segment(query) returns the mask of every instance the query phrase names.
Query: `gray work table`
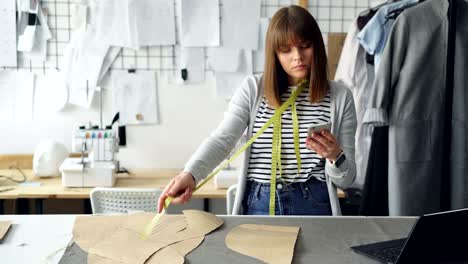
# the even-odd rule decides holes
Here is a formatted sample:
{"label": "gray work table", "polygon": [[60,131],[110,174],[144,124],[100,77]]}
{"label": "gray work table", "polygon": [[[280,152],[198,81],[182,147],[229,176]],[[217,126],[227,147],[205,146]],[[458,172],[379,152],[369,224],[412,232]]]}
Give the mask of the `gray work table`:
{"label": "gray work table", "polygon": [[[187,263],[260,263],[259,261],[232,251],[225,246],[224,240],[228,232],[236,226],[247,223],[277,225],[297,226],[301,228],[295,249],[293,263],[377,263],[372,260],[353,252],[349,247],[360,244],[404,237],[409,233],[416,219],[412,217],[400,217],[396,218],[384,217],[281,217],[225,216],[221,216],[225,221],[224,225],[213,233],[207,235],[203,243],[186,257]],[[72,228],[76,215],[1,215],[0,220],[13,220],[14,227],[0,246],[0,255],[3,263],[33,263],[42,262],[55,251],[67,245],[71,238]],[[87,254],[73,243],[66,251],[59,263],[84,263]],[[47,263],[57,263],[63,251],[47,259]],[[21,242],[27,244],[21,246]],[[97,232],[100,227],[96,227]]]}

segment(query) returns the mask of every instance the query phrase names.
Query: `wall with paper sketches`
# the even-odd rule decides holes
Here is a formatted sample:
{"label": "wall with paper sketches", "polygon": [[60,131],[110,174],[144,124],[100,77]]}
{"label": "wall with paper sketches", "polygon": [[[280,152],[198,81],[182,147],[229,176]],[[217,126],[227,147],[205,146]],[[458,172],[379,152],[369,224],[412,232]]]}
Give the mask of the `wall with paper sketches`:
{"label": "wall with paper sketches", "polygon": [[[209,135],[221,120],[227,105],[225,100],[216,98],[213,73],[207,70],[205,83],[185,86],[168,84],[166,76],[173,71],[168,71],[157,71],[157,80],[158,86],[157,93],[160,125],[153,125],[131,126],[127,127],[127,147],[120,150],[118,158],[123,166],[130,168],[181,168],[202,140]],[[72,132],[77,126],[91,120],[95,124],[99,122],[98,102],[100,97],[96,96],[90,109],[68,106],[60,112],[37,120],[25,122],[17,121],[8,121],[0,123],[0,154],[33,153],[35,147],[41,139],[52,138],[62,142],[70,148]],[[62,58],[63,50],[69,38],[68,16],[70,15],[70,4],[73,0],[44,0],[40,2],[49,10],[49,25],[55,38],[49,42],[47,63],[32,64],[24,61],[19,68],[5,70],[23,70],[36,72],[40,74],[47,73],[49,67],[58,67]],[[350,22],[360,11],[365,9],[371,4],[372,0],[309,0],[309,10],[318,21],[325,37],[328,32],[346,32]],[[290,0],[262,0],[262,16],[271,16],[280,6],[296,3]],[[134,67],[134,62],[141,57],[132,50],[124,50],[116,68],[123,69]],[[105,90],[103,98],[104,103],[103,114],[105,124],[109,123],[113,116],[111,109],[111,96],[109,90]],[[178,56],[170,47],[159,48],[161,57]],[[170,63],[170,59],[164,63]]]}

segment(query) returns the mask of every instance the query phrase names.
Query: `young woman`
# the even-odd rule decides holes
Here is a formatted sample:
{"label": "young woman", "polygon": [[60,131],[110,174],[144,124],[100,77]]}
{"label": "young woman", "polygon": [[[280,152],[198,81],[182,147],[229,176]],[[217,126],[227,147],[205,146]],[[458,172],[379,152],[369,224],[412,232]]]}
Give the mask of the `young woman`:
{"label": "young woman", "polygon": [[[278,108],[288,99],[301,81],[308,80],[310,84],[295,99],[295,111],[289,106],[281,115],[281,151],[280,169],[276,175],[275,215],[341,215],[336,186],[344,190],[354,182],[356,172],[354,160],[354,139],[356,127],[356,118],[353,99],[350,91],[337,83],[329,81],[327,77],[327,58],[321,32],[316,22],[307,10],[295,5],[279,9],[272,18],[267,33],[265,54],[266,55],[264,75],[247,77],[232,99],[222,122],[209,138],[204,141],[187,163],[183,172],[176,176],[166,187],[159,200],[159,210],[161,210],[163,202],[168,196],[176,197],[172,203],[184,203],[190,199],[196,183],[211,172],[231,151],[246,129],[248,138],[252,137],[273,115]],[[273,124],[246,150],[242,174],[239,179],[233,214],[269,214],[270,187],[272,160]],[[307,131],[312,125],[331,121],[331,131],[323,130],[309,137]]]}

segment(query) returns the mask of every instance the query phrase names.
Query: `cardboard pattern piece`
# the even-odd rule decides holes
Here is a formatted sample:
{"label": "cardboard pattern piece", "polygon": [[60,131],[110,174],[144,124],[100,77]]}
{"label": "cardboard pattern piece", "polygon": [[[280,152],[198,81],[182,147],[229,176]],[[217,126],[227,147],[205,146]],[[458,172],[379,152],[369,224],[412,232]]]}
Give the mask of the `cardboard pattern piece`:
{"label": "cardboard pattern piece", "polygon": [[[83,217],[75,222],[74,234],[75,242],[84,250],[89,252],[90,248],[101,241],[106,237],[117,231],[120,226],[137,232],[147,221],[153,217],[153,214],[147,213],[142,213],[138,214],[132,215],[130,220],[128,215],[118,216],[103,216]],[[198,243],[192,240],[182,241],[180,242],[162,249],[149,258],[145,263],[155,264],[162,260],[166,261],[166,263],[184,263],[184,255],[187,254],[199,245],[204,238],[200,238]],[[171,230],[181,230],[187,227],[184,215],[175,215],[163,218],[158,226],[153,231],[153,233],[163,230],[170,222],[172,226]],[[89,253],[87,263],[97,264],[126,263],[120,261]],[[179,253],[172,248],[177,246],[179,244],[189,244],[189,247],[194,246],[191,250],[181,251],[183,252],[188,252],[184,254]],[[100,234],[93,234],[96,232],[88,228],[91,226],[102,226],[106,223],[108,223]]]}
{"label": "cardboard pattern piece", "polygon": [[0,239],[1,241],[6,234],[11,226],[12,222],[10,221],[0,221]]}
{"label": "cardboard pattern piece", "polygon": [[258,259],[267,263],[291,263],[293,258],[294,249],[300,227],[275,226],[265,225],[245,224],[236,227],[229,232],[226,237],[225,242],[228,248],[239,253]]}
{"label": "cardboard pattern piece", "polygon": [[[164,264],[168,263],[175,264],[180,264],[184,263],[184,256],[189,253],[201,244],[205,237],[198,237],[193,239],[184,240],[166,247],[158,251],[149,258],[145,263],[148,264]],[[119,262],[112,259],[107,258],[100,256],[92,254],[88,254],[87,264],[119,264],[124,262]]]}
{"label": "cardboard pattern piece", "polygon": [[[146,240],[142,240],[140,235],[145,225],[155,216],[151,213],[143,213],[121,216],[105,216],[77,217],[73,232],[75,242],[84,250],[88,252],[88,263],[104,264],[111,263],[184,263],[184,256],[200,245],[205,235],[216,229],[223,224],[223,220],[210,213],[193,210],[185,210],[183,215],[163,215],[151,234]],[[101,230],[96,233],[96,229]]]}

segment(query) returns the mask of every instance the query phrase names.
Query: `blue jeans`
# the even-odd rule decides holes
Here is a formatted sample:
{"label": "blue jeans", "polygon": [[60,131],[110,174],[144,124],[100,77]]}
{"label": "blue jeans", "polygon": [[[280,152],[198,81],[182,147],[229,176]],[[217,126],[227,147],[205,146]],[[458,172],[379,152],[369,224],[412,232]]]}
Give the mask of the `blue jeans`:
{"label": "blue jeans", "polygon": [[[275,204],[275,215],[332,215],[331,210],[329,197],[326,182],[319,181],[312,176],[307,182],[299,183],[285,184],[277,181]],[[246,184],[245,192],[242,203],[245,215],[268,215],[269,211],[270,183],[260,183],[248,180]]]}

